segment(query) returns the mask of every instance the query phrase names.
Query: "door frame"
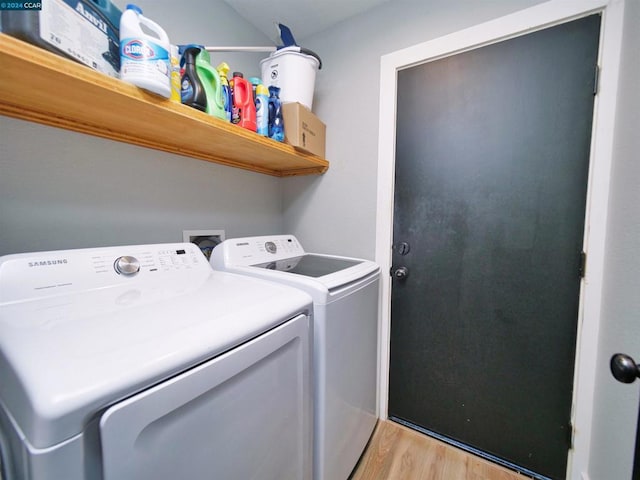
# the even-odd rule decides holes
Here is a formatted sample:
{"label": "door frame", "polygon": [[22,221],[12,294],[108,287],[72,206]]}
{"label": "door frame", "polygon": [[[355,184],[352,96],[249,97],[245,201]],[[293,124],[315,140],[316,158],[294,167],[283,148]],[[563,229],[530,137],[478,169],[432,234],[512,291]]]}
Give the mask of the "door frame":
{"label": "door frame", "polygon": [[[573,449],[569,450],[567,480],[587,480],[591,440],[591,429],[596,377],[596,356],[599,332],[610,177],[614,140],[614,131],[623,23],[625,0],[581,0],[577,2],[562,0],[551,0],[536,6],[429,41],[381,56],[380,82],[379,125],[376,236],[375,257],[383,272],[389,272],[391,268],[395,163],[395,129],[397,82],[397,72],[409,67],[494,43],[596,13],[602,13],[598,64],[600,68],[598,94],[595,98],[585,224],[584,249],[587,254],[586,273],[581,283],[572,410],[572,421],[574,426]],[[391,276],[384,274],[381,279],[380,296],[378,385],[379,393],[378,413],[382,419],[388,419],[389,359],[391,311]]]}

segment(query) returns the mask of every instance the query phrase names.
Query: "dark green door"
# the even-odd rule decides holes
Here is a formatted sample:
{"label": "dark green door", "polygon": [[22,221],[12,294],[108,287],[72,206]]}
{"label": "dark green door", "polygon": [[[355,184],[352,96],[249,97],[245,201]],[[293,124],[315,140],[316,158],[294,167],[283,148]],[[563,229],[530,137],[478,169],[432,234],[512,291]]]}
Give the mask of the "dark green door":
{"label": "dark green door", "polygon": [[600,22],[600,15],[591,16],[403,70],[398,73],[395,197],[389,413],[392,418],[480,454],[539,476],[563,480],[566,473],[580,289],[580,276]]}

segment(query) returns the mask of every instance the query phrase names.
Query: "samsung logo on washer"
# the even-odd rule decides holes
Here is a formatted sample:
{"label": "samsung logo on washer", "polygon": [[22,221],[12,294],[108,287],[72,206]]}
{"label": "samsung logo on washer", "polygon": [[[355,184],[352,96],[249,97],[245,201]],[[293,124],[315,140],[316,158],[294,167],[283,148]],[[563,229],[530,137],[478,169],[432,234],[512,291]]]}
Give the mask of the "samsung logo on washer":
{"label": "samsung logo on washer", "polygon": [[48,260],[29,262],[28,265],[30,267],[37,267],[50,266],[63,264],[67,264],[69,260],[65,259],[57,259],[55,260]]}

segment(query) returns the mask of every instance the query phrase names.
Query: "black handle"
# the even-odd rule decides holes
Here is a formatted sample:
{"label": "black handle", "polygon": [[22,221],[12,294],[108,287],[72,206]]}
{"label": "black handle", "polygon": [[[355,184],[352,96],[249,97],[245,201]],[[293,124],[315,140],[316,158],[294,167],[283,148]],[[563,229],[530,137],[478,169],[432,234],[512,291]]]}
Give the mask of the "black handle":
{"label": "black handle", "polygon": [[[625,354],[618,353],[613,355],[610,361],[610,368],[613,375],[620,382],[629,384],[634,382],[640,375],[640,365],[636,364],[632,357]],[[639,411],[638,423],[636,433],[636,440],[634,454],[634,463],[632,475],[632,480],[640,480],[640,413]]]}
{"label": "black handle", "polygon": [[625,354],[618,353],[613,355],[610,362],[610,368],[613,375],[617,380],[623,383],[633,383],[640,375],[640,365],[636,364],[633,358]]}

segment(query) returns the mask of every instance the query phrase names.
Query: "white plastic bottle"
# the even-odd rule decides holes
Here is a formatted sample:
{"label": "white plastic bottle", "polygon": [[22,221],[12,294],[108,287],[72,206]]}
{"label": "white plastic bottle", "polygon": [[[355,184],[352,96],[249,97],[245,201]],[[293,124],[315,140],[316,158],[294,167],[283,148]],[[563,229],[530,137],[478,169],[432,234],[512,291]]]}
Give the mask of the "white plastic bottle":
{"label": "white plastic bottle", "polygon": [[[120,51],[121,63],[120,78],[125,81],[167,98],[171,97],[171,77],[170,42],[167,34],[158,24],[143,16],[140,8],[130,3],[121,15],[120,24]],[[158,36],[156,37],[147,34],[142,30],[141,24]]]}
{"label": "white plastic bottle", "polygon": [[257,117],[256,121],[257,125],[256,132],[261,135],[268,136],[269,124],[269,90],[261,83],[259,83],[256,88],[256,107]]}

